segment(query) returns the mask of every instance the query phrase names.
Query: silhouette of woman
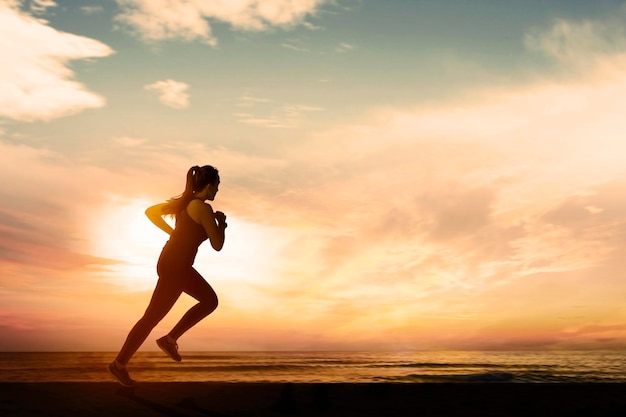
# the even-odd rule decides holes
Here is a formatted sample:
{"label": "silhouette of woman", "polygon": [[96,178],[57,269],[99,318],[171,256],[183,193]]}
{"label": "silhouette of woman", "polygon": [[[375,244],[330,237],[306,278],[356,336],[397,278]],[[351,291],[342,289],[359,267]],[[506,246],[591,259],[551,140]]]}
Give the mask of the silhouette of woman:
{"label": "silhouette of woman", "polygon": [[[176,361],[182,361],[178,351],[177,339],[193,326],[217,308],[218,300],[214,290],[192,266],[200,244],[208,238],[213,248],[219,252],[225,241],[226,215],[219,211],[214,212],[211,206],[205,200],[214,201],[220,182],[218,170],[210,165],[191,167],[187,173],[185,190],[180,196],[172,198],[166,202],[149,207],[146,211],[147,217],[158,227],[171,236],[162,250],[157,265],[158,281],[149,304],[143,316],[130,331],[124,344],[116,358],[108,367],[111,374],[124,386],[134,386],[138,383],[129,377],[126,365],[154,328],[170,310],[183,291],[199,301],[196,305],[189,309],[167,335],[158,339],[157,344],[169,357]],[[175,226],[174,230],[164,219],[165,214],[175,217]]]}

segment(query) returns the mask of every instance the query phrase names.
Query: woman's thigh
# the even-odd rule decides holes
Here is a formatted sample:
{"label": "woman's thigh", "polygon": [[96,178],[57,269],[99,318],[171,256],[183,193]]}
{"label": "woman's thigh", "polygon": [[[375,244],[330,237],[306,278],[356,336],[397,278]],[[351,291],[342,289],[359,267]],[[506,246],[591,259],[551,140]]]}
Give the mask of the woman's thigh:
{"label": "woman's thigh", "polygon": [[199,301],[205,303],[209,303],[217,305],[217,295],[209,283],[192,267],[184,286],[183,291]]}
{"label": "woman's thigh", "polygon": [[[183,276],[176,276],[172,274],[162,274],[159,278],[149,304],[144,315],[153,319],[159,321],[167,314],[182,293],[184,288],[183,282]],[[181,273],[180,275],[185,275]]]}

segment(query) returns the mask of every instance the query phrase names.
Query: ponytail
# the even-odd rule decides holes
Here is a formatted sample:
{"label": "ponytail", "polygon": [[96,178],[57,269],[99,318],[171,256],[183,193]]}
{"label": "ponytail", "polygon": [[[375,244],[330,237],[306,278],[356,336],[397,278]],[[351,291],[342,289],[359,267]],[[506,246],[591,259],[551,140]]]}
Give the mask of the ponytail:
{"label": "ponytail", "polygon": [[181,195],[172,198],[168,200],[162,211],[166,214],[176,216],[181,212],[194,197],[195,193],[203,189],[206,185],[216,183],[219,179],[219,174],[217,169],[209,165],[203,166],[192,166],[188,171],[186,177],[185,189]]}
{"label": "ponytail", "polygon": [[201,169],[197,166],[193,166],[188,170],[186,178],[186,184],[185,189],[183,193],[183,196],[191,196],[196,191],[195,188],[196,181],[198,170]]}

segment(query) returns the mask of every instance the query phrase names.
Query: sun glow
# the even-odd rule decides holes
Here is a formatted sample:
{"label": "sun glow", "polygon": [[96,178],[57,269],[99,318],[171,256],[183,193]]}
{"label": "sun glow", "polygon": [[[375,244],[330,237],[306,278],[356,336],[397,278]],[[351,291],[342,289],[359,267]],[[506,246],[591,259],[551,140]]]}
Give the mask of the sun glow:
{"label": "sun glow", "polygon": [[111,276],[119,283],[126,286],[131,290],[144,290],[153,287],[156,277],[155,267],[159,252],[167,240],[168,236],[150,222],[144,213],[145,209],[154,203],[141,199],[130,199],[118,196],[110,196],[107,203],[101,209],[91,226],[91,253],[96,256],[112,259],[119,262],[106,270],[107,276]]}
{"label": "sun glow", "polygon": [[[107,268],[104,274],[110,279],[134,291],[153,289],[156,277],[156,264],[161,250],[168,238],[166,234],[151,223],[144,213],[146,208],[155,203],[142,199],[135,199],[118,196],[110,196],[90,224],[90,254],[120,262]],[[269,285],[276,271],[276,260],[279,254],[289,242],[289,235],[279,229],[250,222],[233,216],[229,216],[226,242],[220,254],[215,254],[208,241],[200,246],[194,267],[213,281],[225,281],[252,284],[256,286]],[[173,220],[165,218],[173,227]]]}
{"label": "sun glow", "polygon": [[226,280],[253,283],[257,285],[269,284],[276,272],[280,259],[279,255],[289,241],[286,232],[278,228],[256,224],[230,215],[227,219],[228,225],[224,247],[216,259],[208,260],[207,252],[211,247],[207,244],[202,246],[196,259],[198,268],[213,270],[218,262],[219,272],[214,275],[217,280]]}

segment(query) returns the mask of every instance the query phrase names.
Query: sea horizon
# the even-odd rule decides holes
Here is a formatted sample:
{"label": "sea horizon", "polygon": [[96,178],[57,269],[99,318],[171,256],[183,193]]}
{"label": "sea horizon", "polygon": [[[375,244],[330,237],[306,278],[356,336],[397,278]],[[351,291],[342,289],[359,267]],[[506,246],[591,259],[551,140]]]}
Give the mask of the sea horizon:
{"label": "sea horizon", "polygon": [[[587,383],[626,382],[626,353],[618,351],[563,350],[559,351],[419,351],[215,351],[181,352],[184,361],[176,364],[159,351],[139,351],[128,366],[133,377],[142,382],[186,382],[367,383],[487,382],[502,383]],[[115,357],[116,351],[95,351],[57,352],[29,351],[25,352],[0,352],[0,382],[106,382],[113,380],[105,368]]]}

